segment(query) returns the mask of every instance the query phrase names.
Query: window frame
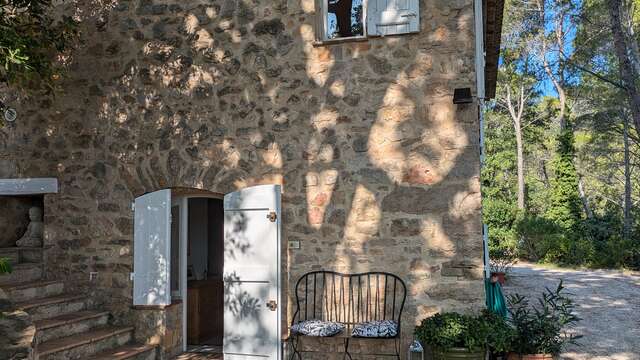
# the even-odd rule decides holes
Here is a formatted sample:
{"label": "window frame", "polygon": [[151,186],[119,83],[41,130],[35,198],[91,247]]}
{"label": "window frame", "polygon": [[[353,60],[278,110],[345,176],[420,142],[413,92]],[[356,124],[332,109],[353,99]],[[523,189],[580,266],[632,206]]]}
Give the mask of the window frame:
{"label": "window frame", "polygon": [[319,0],[321,3],[321,9],[322,13],[320,17],[321,21],[319,28],[321,32],[321,36],[317,37],[321,43],[341,42],[350,41],[364,41],[369,38],[367,22],[368,10],[368,0],[362,0],[363,11],[362,19],[363,29],[363,33],[362,35],[347,37],[332,38],[328,38],[328,0]]}

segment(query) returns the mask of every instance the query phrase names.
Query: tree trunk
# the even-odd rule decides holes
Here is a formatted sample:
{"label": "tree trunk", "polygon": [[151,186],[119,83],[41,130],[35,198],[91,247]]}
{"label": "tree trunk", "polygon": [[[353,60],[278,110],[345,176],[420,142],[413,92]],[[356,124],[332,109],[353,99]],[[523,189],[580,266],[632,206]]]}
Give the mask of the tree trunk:
{"label": "tree trunk", "polygon": [[582,177],[579,177],[578,185],[579,193],[584,209],[586,214],[589,219],[593,218],[593,212],[591,211],[589,201],[584,190],[584,186],[583,184]]}
{"label": "tree trunk", "polygon": [[[564,88],[565,82],[564,76],[562,68],[556,76],[550,65],[547,56],[550,45],[546,36],[546,0],[538,0],[536,2],[542,23],[540,24],[541,32],[540,40],[541,46],[541,52],[540,56],[544,70],[558,94],[559,106],[559,112],[556,118],[556,122],[559,126],[561,132],[566,128],[566,113],[567,99],[566,92]],[[556,19],[555,26],[555,46],[560,50],[564,49],[565,24],[563,20],[565,14],[560,14],[559,19]]]}
{"label": "tree trunk", "polygon": [[640,94],[636,85],[636,75],[632,64],[628,55],[629,51],[629,47],[627,41],[622,25],[621,12],[622,4],[622,0],[609,0],[607,1],[615,51],[619,64],[621,76],[627,93],[636,131],[640,134]]}
{"label": "tree trunk", "polygon": [[631,209],[632,205],[632,200],[631,169],[630,163],[629,120],[627,116],[623,116],[624,126],[624,168],[625,180],[624,203],[624,218],[623,235],[625,239],[629,239],[631,235],[632,221]]}
{"label": "tree trunk", "polygon": [[521,122],[519,118],[514,120],[514,126],[516,138],[517,152],[517,172],[518,184],[517,201],[518,209],[523,210],[525,209],[525,186],[524,163],[524,159],[523,140],[522,135]]}

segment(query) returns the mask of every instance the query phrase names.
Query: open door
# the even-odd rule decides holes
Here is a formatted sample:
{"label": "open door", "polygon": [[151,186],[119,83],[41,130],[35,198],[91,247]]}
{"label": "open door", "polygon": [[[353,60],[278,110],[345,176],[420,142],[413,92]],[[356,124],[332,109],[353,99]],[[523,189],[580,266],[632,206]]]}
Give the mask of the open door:
{"label": "open door", "polygon": [[225,360],[258,359],[280,360],[281,313],[280,284],[280,224],[281,212],[280,199],[281,189],[279,185],[264,185],[249,188],[226,195],[224,199],[224,327],[223,348]]}
{"label": "open door", "polygon": [[135,199],[134,210],[134,260],[133,287],[133,304],[146,306],[153,305],[171,305],[171,299],[170,273],[171,265],[171,190],[166,189],[144,195]]}

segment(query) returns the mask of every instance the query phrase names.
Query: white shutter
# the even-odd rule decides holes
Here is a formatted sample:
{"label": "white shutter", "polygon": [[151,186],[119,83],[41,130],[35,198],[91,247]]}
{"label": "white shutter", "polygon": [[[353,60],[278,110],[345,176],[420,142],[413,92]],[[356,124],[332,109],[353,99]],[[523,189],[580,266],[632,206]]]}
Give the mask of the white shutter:
{"label": "white shutter", "polygon": [[171,190],[161,190],[136,198],[134,208],[134,265],[133,288],[133,305],[171,305],[170,286],[171,232],[170,226],[171,220]]}
{"label": "white shutter", "polygon": [[369,36],[380,36],[420,32],[420,17],[419,4],[420,0],[369,0],[367,3],[367,31]]}
{"label": "white shutter", "polygon": [[281,315],[280,278],[280,195],[281,189],[279,185],[262,185],[227,194],[224,199],[224,326],[223,349],[225,360],[242,360],[253,359],[280,360]]}

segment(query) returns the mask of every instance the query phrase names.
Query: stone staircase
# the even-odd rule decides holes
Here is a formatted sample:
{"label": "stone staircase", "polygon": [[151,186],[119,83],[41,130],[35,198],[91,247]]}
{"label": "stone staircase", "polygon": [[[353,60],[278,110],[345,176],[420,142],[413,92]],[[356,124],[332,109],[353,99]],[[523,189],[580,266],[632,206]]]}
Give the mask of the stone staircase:
{"label": "stone staircase", "polygon": [[154,346],[133,344],[134,327],[120,327],[110,325],[110,312],[88,309],[87,296],[67,291],[62,281],[43,281],[42,248],[0,248],[0,258],[9,258],[13,265],[13,273],[0,276],[0,286],[17,308],[23,310],[29,314],[36,327],[35,344],[36,360],[107,360],[156,360],[156,350]]}

